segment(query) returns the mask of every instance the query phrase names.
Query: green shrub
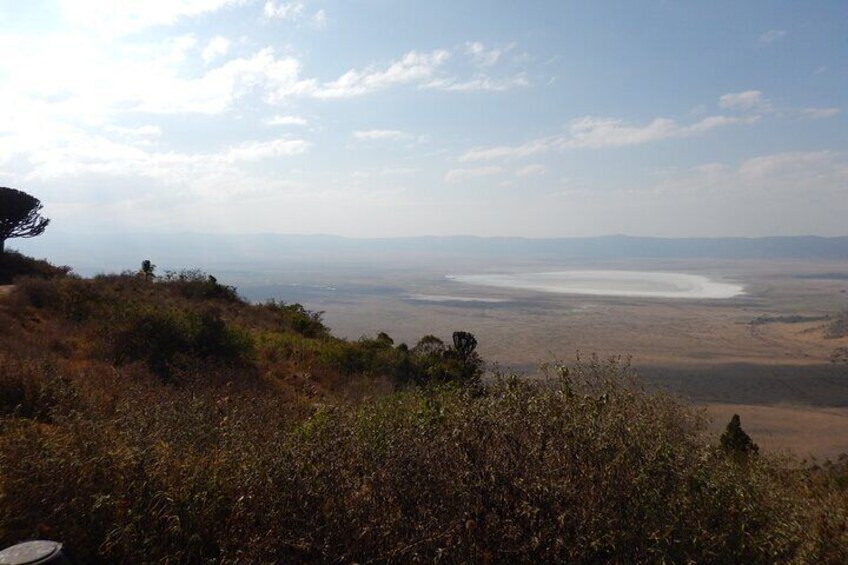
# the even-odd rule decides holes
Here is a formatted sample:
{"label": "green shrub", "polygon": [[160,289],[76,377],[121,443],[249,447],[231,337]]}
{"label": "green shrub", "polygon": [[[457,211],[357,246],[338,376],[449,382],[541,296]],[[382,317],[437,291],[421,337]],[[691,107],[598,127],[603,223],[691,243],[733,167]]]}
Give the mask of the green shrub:
{"label": "green shrub", "polygon": [[257,349],[265,351],[278,358],[290,360],[295,363],[310,363],[316,359],[324,346],[323,342],[308,338],[301,335],[287,332],[261,332],[256,336],[255,341]]}
{"label": "green shrub", "polygon": [[249,333],[228,325],[217,312],[210,310],[199,313],[172,308],[164,309],[148,307],[129,307],[120,319],[115,319],[114,326],[107,329],[112,361],[119,364],[129,361],[143,361],[156,373],[166,378],[170,377],[173,366],[188,357],[209,358],[236,363],[245,361],[252,353],[253,343]]}
{"label": "green shrub", "polygon": [[271,300],[262,305],[265,310],[271,312],[277,320],[279,325],[279,329],[289,330],[307,337],[314,338],[324,338],[329,337],[329,329],[323,324],[322,319],[323,312],[313,312],[306,309],[300,304],[296,303],[290,304],[280,301]]}
{"label": "green shrub", "polygon": [[405,381],[399,384],[413,382],[419,385],[442,384],[451,382],[474,386],[478,386],[484,370],[484,362],[476,351],[477,339],[470,333],[462,331],[453,332],[452,338],[453,344],[449,347],[438,337],[431,335],[423,337],[410,352],[408,373],[399,376]]}
{"label": "green shrub", "polygon": [[235,287],[218,284],[216,277],[197,269],[175,271],[166,271],[165,275],[159,280],[159,284],[164,284],[168,287],[174,289],[180,296],[192,300],[214,300],[232,303],[238,303],[242,302],[238,295]]}
{"label": "green shrub", "polygon": [[410,371],[409,353],[403,349],[393,347],[393,341],[385,334],[376,338],[363,337],[356,341],[330,339],[323,342],[318,359],[321,364],[330,367],[346,376],[357,375],[382,376],[394,381],[402,380],[405,372]]}

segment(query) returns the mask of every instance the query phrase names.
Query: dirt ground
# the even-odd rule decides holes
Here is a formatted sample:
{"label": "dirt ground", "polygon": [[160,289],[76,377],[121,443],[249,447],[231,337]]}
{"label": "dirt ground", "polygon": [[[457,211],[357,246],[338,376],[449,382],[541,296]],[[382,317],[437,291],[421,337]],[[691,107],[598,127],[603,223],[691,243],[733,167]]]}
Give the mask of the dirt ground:
{"label": "dirt ground", "polygon": [[805,458],[815,457],[819,460],[826,458],[834,460],[841,454],[848,453],[848,408],[819,408],[800,406],[770,406],[743,404],[723,404],[718,403],[705,405],[708,416],[712,419],[711,429],[720,434],[734,414],[739,414],[743,428],[764,451],[791,451],[796,457]]}

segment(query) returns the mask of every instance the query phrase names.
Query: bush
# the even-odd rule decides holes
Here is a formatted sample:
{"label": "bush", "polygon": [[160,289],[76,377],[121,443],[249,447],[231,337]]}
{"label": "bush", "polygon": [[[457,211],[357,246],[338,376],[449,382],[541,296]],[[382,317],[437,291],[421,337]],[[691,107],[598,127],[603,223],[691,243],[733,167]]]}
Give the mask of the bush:
{"label": "bush", "polygon": [[[634,384],[628,367],[617,360],[579,362],[571,368],[553,366],[548,380],[532,382],[498,376],[486,387],[479,383],[483,365],[473,335],[457,331],[449,344],[429,335],[411,349],[383,334],[350,342],[332,337],[317,315],[296,304],[248,305],[216,294],[216,281],[200,276],[180,281],[128,274],[83,280],[68,276],[52,280],[20,279],[18,292],[0,308],[2,341],[14,354],[0,354],[0,547],[35,536],[62,540],[86,562],[483,562],[706,562],[710,563],[845,562],[848,552],[848,498],[845,465],[806,469],[766,455],[738,458],[705,434],[702,415],[666,396],[646,392]],[[378,394],[388,376],[403,390]]]}
{"label": "bush", "polygon": [[744,459],[751,455],[756,455],[760,448],[755,444],[747,433],[741,427],[740,417],[736,414],[734,414],[720,438],[719,442],[722,449],[728,454],[737,458]]}
{"label": "bush", "polygon": [[296,303],[292,304],[287,304],[281,301],[270,300],[262,305],[265,310],[271,312],[277,320],[280,329],[291,331],[310,338],[324,338],[329,337],[330,331],[323,323],[322,318],[323,312],[313,312],[306,309],[300,304]]}
{"label": "bush", "polygon": [[68,276],[60,279],[50,280],[31,277],[22,278],[17,281],[18,293],[31,305],[36,308],[50,310],[71,321],[80,322],[87,320],[96,313],[102,313],[107,304],[106,298],[102,288],[87,280],[74,276]]}
{"label": "bush", "polygon": [[406,380],[402,383],[411,382],[423,386],[432,384],[457,383],[473,386],[478,386],[484,370],[484,362],[476,351],[477,339],[470,333],[462,331],[457,331],[452,334],[453,345],[449,347],[438,337],[431,335],[423,337],[410,352],[410,366],[409,375],[400,375]]}
{"label": "bush", "polygon": [[123,320],[116,320],[116,327],[108,329],[112,361],[119,364],[129,361],[144,361],[154,372],[167,379],[171,377],[174,366],[189,357],[211,358],[234,363],[246,361],[253,349],[252,339],[246,332],[229,326],[216,311],[208,310],[199,315],[195,312],[176,309],[162,309],[146,307],[131,307],[123,314]]}
{"label": "bush", "polygon": [[275,400],[254,394],[146,387],[127,382],[123,397],[109,411],[73,410],[62,404],[54,411],[55,428],[47,429],[22,420],[6,421],[0,435],[0,541],[5,543],[46,532],[78,552],[83,559],[116,562],[322,562],[385,561],[631,563],[662,562],[768,563],[844,555],[838,517],[816,526],[817,504],[829,492],[827,512],[846,517],[844,498],[833,498],[833,487],[816,485],[765,455],[740,466],[703,434],[702,417],[667,397],[651,395],[626,383],[626,367],[594,360],[568,370],[559,368],[555,387],[503,379],[481,394],[452,385],[412,389],[359,405],[316,408],[308,419],[296,418]]}
{"label": "bush", "polygon": [[49,279],[67,275],[72,269],[66,266],[58,267],[54,266],[45,260],[38,260],[24,255],[15,251],[8,250],[5,253],[0,251],[0,285],[13,284],[15,278],[25,276]]}
{"label": "bush", "polygon": [[242,302],[238,295],[235,287],[218,284],[216,277],[197,269],[175,271],[166,271],[159,284],[165,284],[176,291],[180,296],[192,300],[214,300],[232,303],[238,303]]}
{"label": "bush", "polygon": [[13,416],[48,422],[51,410],[57,405],[67,388],[67,384],[59,375],[55,366],[47,360],[26,360],[0,355],[0,418]]}

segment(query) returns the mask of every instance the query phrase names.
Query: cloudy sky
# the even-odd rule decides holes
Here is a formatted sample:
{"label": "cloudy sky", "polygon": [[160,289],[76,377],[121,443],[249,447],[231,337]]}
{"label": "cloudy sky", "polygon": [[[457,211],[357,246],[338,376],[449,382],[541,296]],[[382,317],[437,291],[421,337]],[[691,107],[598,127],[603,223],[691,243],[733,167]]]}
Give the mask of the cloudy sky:
{"label": "cloudy sky", "polygon": [[647,0],[643,2],[374,0],[0,0],[0,185],[20,188],[41,198],[56,230],[71,232],[265,232],[367,236],[450,235],[582,236],[618,233],[661,236],[848,235],[848,4],[844,0],[801,2]]}

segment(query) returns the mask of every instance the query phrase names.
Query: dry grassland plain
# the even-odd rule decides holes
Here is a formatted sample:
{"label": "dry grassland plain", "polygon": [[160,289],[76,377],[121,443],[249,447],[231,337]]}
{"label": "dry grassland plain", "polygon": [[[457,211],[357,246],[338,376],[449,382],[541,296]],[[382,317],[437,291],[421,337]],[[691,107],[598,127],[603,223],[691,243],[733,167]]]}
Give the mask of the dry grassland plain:
{"label": "dry grassland plain", "polygon": [[[240,282],[242,290],[252,300],[273,297],[300,302],[312,309],[324,311],[325,320],[337,335],[353,338],[382,331],[411,345],[426,333],[448,338],[453,330],[467,330],[478,336],[480,352],[491,364],[535,378],[543,362],[574,360],[576,354],[627,355],[645,383],[691,399],[704,407],[718,430],[737,412],[745,427],[766,450],[791,449],[797,456],[834,457],[848,450],[848,366],[830,362],[834,349],[848,346],[848,338],[826,339],[827,317],[848,307],[848,264],[832,261],[716,260],[641,260],[545,263],[497,264],[464,260],[420,265],[370,263],[325,270],[297,271],[265,277],[275,283],[266,285],[256,279]],[[705,277],[714,282],[745,287],[742,295],[719,299],[595,296],[473,284],[475,276],[514,275],[578,270],[665,272]]]}

